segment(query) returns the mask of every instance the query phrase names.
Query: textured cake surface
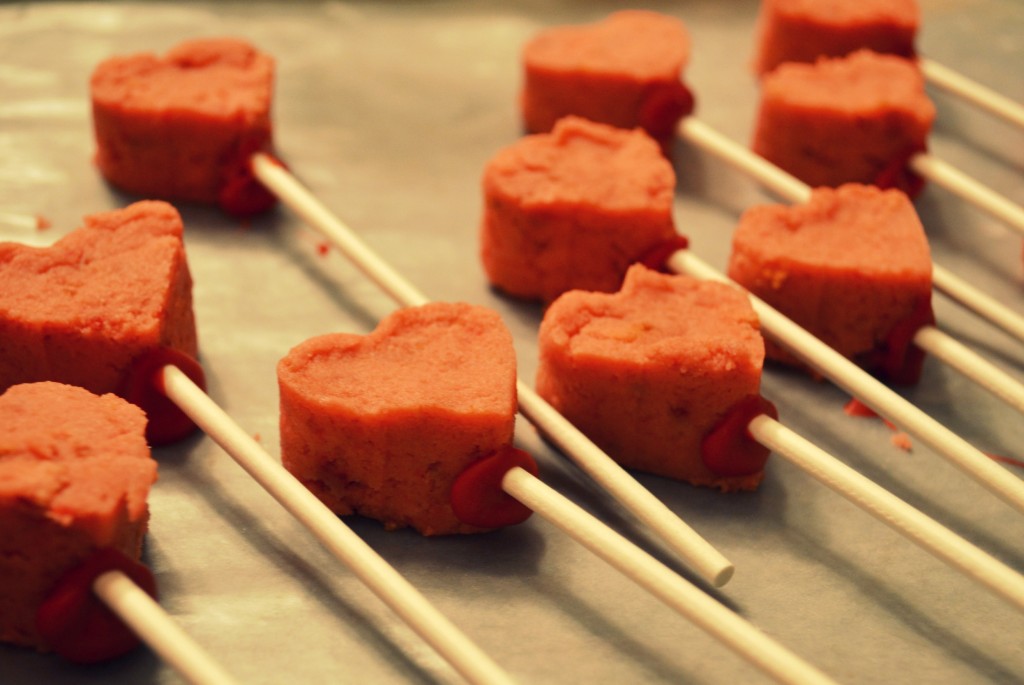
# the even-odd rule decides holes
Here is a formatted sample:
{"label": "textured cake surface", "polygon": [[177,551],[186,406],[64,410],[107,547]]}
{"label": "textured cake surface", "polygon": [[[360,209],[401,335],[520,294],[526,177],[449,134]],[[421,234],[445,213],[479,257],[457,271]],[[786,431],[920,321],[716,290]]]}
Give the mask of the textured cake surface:
{"label": "textured cake surface", "polygon": [[546,311],[539,335],[540,363],[537,374],[537,392],[622,465],[695,484],[728,490],[751,489],[759,483],[763,474],[722,479],[703,465],[700,452],[701,438],[741,399],[759,393],[764,348],[757,319],[744,293],[729,285],[661,274],[638,265],[630,269],[620,292],[611,294],[573,291],[561,296]]}
{"label": "textured cake surface", "polygon": [[113,395],[98,396],[80,388],[49,382],[16,385],[0,395],[0,533],[0,640],[44,648],[35,629],[35,611],[56,580],[98,548],[113,547],[137,560],[148,521],[147,495],[158,470],[144,438],[145,417],[141,410]]}
{"label": "textured cake surface", "polygon": [[331,334],[311,339],[294,348],[279,364],[282,459],[285,466],[335,512],[341,515],[356,513],[380,520],[389,528],[411,526],[427,535],[468,532],[476,530],[458,521],[451,509],[449,494],[453,480],[467,465],[511,443],[516,409],[515,358],[511,336],[495,312],[465,304],[435,303],[391,314],[370,335]]}
{"label": "textured cake surface", "polygon": [[571,116],[560,121],[551,133],[530,135],[497,153],[486,166],[483,174],[484,210],[481,231],[481,256],[489,281],[503,291],[519,297],[549,301],[571,288],[614,292],[620,286],[628,266],[676,235],[672,211],[676,178],[671,165],[661,155],[655,142],[641,130],[623,130]]}
{"label": "textured cake surface", "polygon": [[849,182],[873,184],[891,167],[905,161],[910,154],[924,150],[936,111],[925,92],[923,78],[914,62],[894,56],[859,51],[843,58],[823,58],[812,64],[798,63],[783,64],[764,78],[753,144],[755,152],[812,186],[836,186]]}
{"label": "textured cake surface", "polygon": [[197,339],[192,303],[192,283],[182,239],[183,227],[176,209],[163,202],[145,200],[123,209],[86,216],[82,227],[70,233],[49,247],[39,248],[11,242],[0,243],[0,390],[18,383],[49,380],[80,386],[98,394],[115,391],[136,356],[163,345],[197,357]]}
{"label": "textured cake surface", "polygon": [[91,78],[93,120],[97,146],[96,163],[106,179],[123,190],[143,197],[213,203],[221,201],[226,184],[246,165],[249,154],[270,149],[272,138],[271,111],[274,64],[272,59],[242,40],[230,38],[205,38],[183,42],[163,56],[145,53],[109,58],[98,65]]}

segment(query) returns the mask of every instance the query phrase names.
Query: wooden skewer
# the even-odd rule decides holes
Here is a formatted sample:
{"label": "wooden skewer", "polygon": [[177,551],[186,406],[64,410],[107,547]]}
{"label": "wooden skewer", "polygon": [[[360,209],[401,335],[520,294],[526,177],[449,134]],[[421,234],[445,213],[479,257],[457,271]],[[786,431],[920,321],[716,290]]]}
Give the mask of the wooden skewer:
{"label": "wooden skewer", "polygon": [[158,603],[121,571],[111,570],[97,577],[93,584],[93,592],[145,642],[184,678],[195,685],[232,685],[237,682],[167,615]]}
{"label": "wooden skewer", "polygon": [[1024,208],[992,190],[946,162],[926,153],[917,153],[910,158],[909,165],[914,172],[981,209],[1000,220],[1019,233],[1024,235]]}
{"label": "wooden skewer", "polygon": [[297,519],[310,530],[335,557],[347,566],[382,600],[471,683],[505,685],[513,685],[513,679],[484,652],[445,617],[411,584],[357,535],[237,424],[176,366],[165,366],[160,370],[158,387],[204,431],[212,438],[247,472]]}
{"label": "wooden skewer", "polygon": [[506,472],[502,482],[503,489],[531,509],[543,515],[591,551],[611,564],[682,615],[721,641],[769,676],[782,683],[823,684],[834,681],[697,588],[569,501],[518,466]]}
{"label": "wooden skewer", "polygon": [[[873,377],[760,299],[750,293],[750,300],[759,318],[763,331],[809,366],[861,401],[877,413],[916,437],[1020,512],[1024,514],[1024,483],[943,425],[926,414]],[[687,273],[696,277],[736,284],[688,251],[679,250],[668,259],[669,268],[678,273]]]}
{"label": "wooden skewer", "polygon": [[927,81],[965,99],[973,104],[1018,126],[1024,127],[1024,106],[997,92],[970,79],[947,67],[926,58],[919,58],[918,63]]}
{"label": "wooden skewer", "polygon": [[11,227],[23,231],[36,231],[40,229],[41,225],[41,219],[36,216],[31,216],[24,214],[12,212],[0,211],[0,225]]}
{"label": "wooden skewer", "polygon": [[962,279],[936,264],[933,263],[933,284],[936,289],[965,307],[977,313],[1024,343],[1024,318],[990,296],[982,293]]}
{"label": "wooden skewer", "polygon": [[1020,610],[1024,610],[1024,577],[1017,572],[951,531],[772,418],[762,414],[752,420],[748,429],[753,438],[776,454],[796,465],[813,477],[938,558],[1012,603]]}
{"label": "wooden skewer", "polygon": [[[517,383],[521,413],[543,433],[553,437],[567,456],[639,519],[660,535],[668,545],[706,579],[720,587],[733,576],[734,567],[721,553],[692,529],[546,402],[521,381]],[[375,254],[346,226],[294,178],[289,172],[265,155],[257,154],[252,160],[254,172],[260,181],[309,224],[325,236],[348,258],[401,306],[407,307],[425,304],[428,299]]]}
{"label": "wooden skewer", "polygon": [[979,385],[983,387],[1018,411],[1024,413],[1024,385],[1010,377],[1007,373],[982,357],[972,350],[934,326],[924,326],[916,332],[913,339],[914,344],[959,371]]}

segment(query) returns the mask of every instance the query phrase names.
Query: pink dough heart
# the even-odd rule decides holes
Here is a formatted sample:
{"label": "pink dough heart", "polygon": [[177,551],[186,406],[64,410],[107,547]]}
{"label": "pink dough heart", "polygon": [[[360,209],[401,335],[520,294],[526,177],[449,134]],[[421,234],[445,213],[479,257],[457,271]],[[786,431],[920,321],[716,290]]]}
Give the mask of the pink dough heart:
{"label": "pink dough heart", "polygon": [[454,480],[467,466],[511,443],[516,409],[516,363],[512,339],[497,314],[480,307],[463,304],[436,303],[393,313],[369,335],[333,334],[310,339],[292,350],[278,366],[281,399],[282,462],[333,510],[341,515],[357,513],[381,520],[390,528],[411,526],[428,535],[480,530],[462,523],[452,510],[449,494]]}
{"label": "pink dough heart", "polygon": [[140,202],[121,210],[86,216],[83,227],[43,249],[16,243],[0,243],[0,391],[14,384],[49,380],[82,387],[98,394],[117,391],[133,362],[143,354],[165,346],[194,358],[198,352],[191,292],[192,284],[182,240],[182,222],[176,210],[164,202]]}
{"label": "pink dough heart", "polygon": [[123,190],[145,197],[216,204],[231,214],[245,216],[267,210],[277,201],[251,174],[249,159],[253,153],[272,150],[271,112],[274,60],[243,40],[231,38],[204,38],[182,42],[163,56],[144,53],[112,57],[99,64],[91,78],[93,117],[97,145],[96,164],[107,180]]}

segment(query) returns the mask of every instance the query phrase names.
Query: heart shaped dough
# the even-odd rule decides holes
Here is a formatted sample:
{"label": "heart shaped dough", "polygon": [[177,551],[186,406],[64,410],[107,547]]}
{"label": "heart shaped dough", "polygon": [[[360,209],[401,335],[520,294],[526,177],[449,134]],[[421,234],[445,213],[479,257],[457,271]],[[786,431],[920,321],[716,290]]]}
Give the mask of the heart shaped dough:
{"label": "heart shaped dough", "polygon": [[254,181],[239,183],[250,178],[248,159],[256,151],[269,151],[272,145],[271,111],[274,61],[242,40],[230,38],[207,38],[183,42],[162,57],[147,53],[113,57],[99,64],[90,78],[94,126],[97,145],[96,162],[105,179],[122,190],[145,197],[219,204],[228,212],[248,215],[269,208],[275,199]]}
{"label": "heart shaped dough", "polygon": [[0,391],[14,384],[48,380],[79,386],[98,394],[116,391],[133,361],[141,354],[160,347],[169,347],[196,358],[197,342],[191,292],[192,284],[182,238],[183,228],[179,213],[163,201],[138,202],[124,209],[87,216],[83,227],[70,233],[51,246],[41,248],[15,243],[0,243]]}
{"label": "heart shaped dough", "polygon": [[673,168],[660,152],[655,142],[641,130],[628,131],[570,116],[559,121],[551,133],[527,136],[498,152],[486,165],[483,176],[484,210],[480,233],[482,262],[489,281],[509,295],[549,302],[567,290],[580,289],[613,292],[619,288],[628,266],[677,236],[672,213],[676,178]]}
{"label": "heart shaped dough", "polygon": [[[728,271],[731,278],[845,356],[857,362],[870,371],[902,383],[917,382],[924,356],[916,346],[904,351],[905,359],[888,362],[885,357],[907,343],[919,326],[934,321],[931,305],[932,265],[926,234],[912,203],[903,192],[847,183],[837,189],[823,187],[814,189],[808,202],[797,205],[765,205],[753,207],[743,213],[734,235]],[[769,358],[789,364],[802,365],[793,355],[769,340],[767,348]],[[896,337],[906,338],[900,343],[892,333],[908,325],[911,330]]]}
{"label": "heart shaped dough", "polygon": [[524,82],[520,100],[525,127],[530,132],[550,131],[558,119],[571,115],[622,128],[642,127],[654,138],[665,144],[672,138],[678,121],[693,110],[695,99],[680,79],[689,59],[690,39],[684,23],[673,16],[643,10],[625,10],[612,13],[602,21],[585,25],[552,27],[538,34],[525,45],[522,53]]}
{"label": "heart shaped dough", "polygon": [[481,530],[460,522],[452,511],[449,492],[456,477],[470,464],[512,442],[516,406],[516,362],[512,339],[497,313],[469,304],[434,303],[397,311],[385,319],[367,336],[339,333],[316,337],[296,346],[279,364],[281,454],[284,466],[339,515],[360,514],[382,521],[389,529],[411,526],[425,535],[475,532]]}
{"label": "heart shaped dough", "polygon": [[148,521],[147,497],[158,470],[143,436],[147,419],[140,409],[111,394],[98,396],[80,388],[50,382],[16,385],[0,395],[0,513],[0,625],[0,640],[47,649],[36,629],[35,618],[37,608],[58,578],[99,548],[114,548],[138,560]]}
{"label": "heart shaped dough", "polygon": [[729,285],[661,274],[636,264],[628,271],[621,292],[608,294],[572,290],[556,300],[545,313],[539,333],[540,360],[536,386],[540,395],[623,466],[725,491],[755,488],[764,472],[725,477],[706,466],[702,456],[701,440],[741,401],[759,393],[764,351],[758,320],[744,293]]}

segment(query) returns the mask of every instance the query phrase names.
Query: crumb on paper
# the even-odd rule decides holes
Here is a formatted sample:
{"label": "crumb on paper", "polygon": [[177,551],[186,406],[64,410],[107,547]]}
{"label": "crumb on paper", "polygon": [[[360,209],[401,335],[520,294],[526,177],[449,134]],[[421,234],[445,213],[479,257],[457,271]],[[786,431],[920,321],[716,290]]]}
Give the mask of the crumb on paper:
{"label": "crumb on paper", "polygon": [[893,445],[902,450],[908,452],[912,451],[912,441],[908,434],[904,432],[895,432],[890,439]]}
{"label": "crumb on paper", "polygon": [[319,242],[316,247],[317,254],[320,256],[325,256],[329,254],[330,248],[329,244],[326,242]]}
{"label": "crumb on paper", "polygon": [[39,214],[35,216],[36,222],[36,229],[39,231],[43,231],[48,229],[52,227],[52,223],[46,216]]}

